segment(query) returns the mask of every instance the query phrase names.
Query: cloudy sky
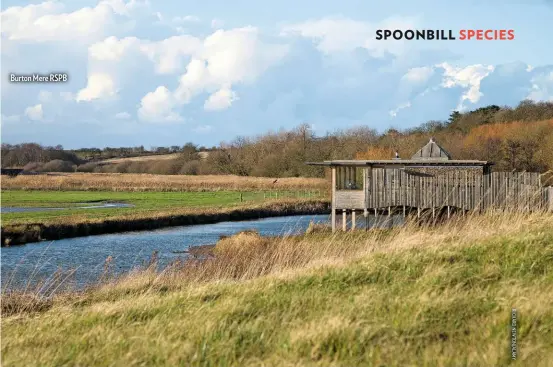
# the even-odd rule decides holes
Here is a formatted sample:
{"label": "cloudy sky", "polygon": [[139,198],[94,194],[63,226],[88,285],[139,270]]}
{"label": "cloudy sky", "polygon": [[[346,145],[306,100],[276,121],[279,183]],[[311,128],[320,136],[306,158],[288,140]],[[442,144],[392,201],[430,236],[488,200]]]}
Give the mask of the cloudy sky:
{"label": "cloudy sky", "polygon": [[[309,122],[318,134],[364,124],[377,129],[412,127],[431,119],[446,119],[451,111],[471,109],[490,104],[515,105],[522,99],[553,100],[553,0],[382,1],[362,0],[266,0],[141,1],[137,0],[7,1],[2,3],[1,26],[2,85],[1,90],[2,142],[15,143],[31,141],[49,145],[62,144],[65,148],[143,145],[148,146],[182,145],[188,141],[211,146],[239,135],[252,135]],[[514,41],[377,41],[375,29],[425,29],[514,29]],[[20,84],[8,82],[8,74],[68,72],[69,82],[55,84]]]}

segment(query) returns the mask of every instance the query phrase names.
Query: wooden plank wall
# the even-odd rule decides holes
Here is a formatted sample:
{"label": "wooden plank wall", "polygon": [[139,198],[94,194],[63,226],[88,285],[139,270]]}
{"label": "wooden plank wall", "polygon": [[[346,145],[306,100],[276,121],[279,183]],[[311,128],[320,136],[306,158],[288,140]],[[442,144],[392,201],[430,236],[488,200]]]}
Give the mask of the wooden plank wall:
{"label": "wooden plank wall", "polygon": [[484,210],[492,208],[526,210],[547,209],[551,200],[551,190],[540,185],[539,173],[523,173],[495,172],[488,175],[467,171],[454,171],[431,177],[409,174],[402,170],[373,168],[368,170],[367,185],[366,207],[371,208],[379,208],[401,206],[417,207],[422,209],[449,206],[457,207],[466,210]]}

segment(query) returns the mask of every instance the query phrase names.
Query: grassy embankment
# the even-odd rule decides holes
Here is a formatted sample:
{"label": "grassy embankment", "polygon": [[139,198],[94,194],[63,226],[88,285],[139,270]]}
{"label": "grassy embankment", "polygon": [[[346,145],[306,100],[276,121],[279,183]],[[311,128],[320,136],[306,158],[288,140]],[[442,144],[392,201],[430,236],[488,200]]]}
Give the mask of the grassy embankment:
{"label": "grassy embankment", "polygon": [[[38,207],[65,208],[61,210],[49,210],[29,212],[2,213],[2,246],[37,241],[41,239],[53,239],[92,234],[108,233],[131,230],[160,228],[166,226],[218,222],[216,221],[245,219],[292,214],[321,213],[325,211],[327,206],[325,181],[317,179],[279,179],[276,184],[269,178],[252,178],[229,176],[176,176],[97,174],[70,174],[55,176],[22,176],[2,180],[2,207]],[[99,203],[114,202],[133,204],[131,208],[106,208],[84,209],[78,207],[101,204]]]}
{"label": "grassy embankment", "polygon": [[203,262],[191,262],[161,273],[146,270],[82,293],[60,295],[52,301],[3,295],[2,352],[4,365],[83,365],[290,366],[294,365],[341,366],[410,366],[497,366],[510,364],[510,328],[512,307],[518,309],[518,365],[548,366],[553,359],[553,256],[553,215],[547,214],[526,216],[498,214],[456,220],[434,228],[407,227],[379,232],[336,234],[317,232],[297,237],[264,239],[254,234],[242,234],[220,241],[215,249],[216,257]]}

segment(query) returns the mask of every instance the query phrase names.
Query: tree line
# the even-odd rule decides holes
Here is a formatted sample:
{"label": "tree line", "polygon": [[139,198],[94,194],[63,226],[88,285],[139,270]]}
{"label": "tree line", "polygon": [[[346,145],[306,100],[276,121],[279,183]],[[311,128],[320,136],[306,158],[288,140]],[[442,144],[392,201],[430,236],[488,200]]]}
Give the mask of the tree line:
{"label": "tree line", "polygon": [[245,176],[290,177],[296,176],[323,177],[326,171],[320,167],[304,165],[306,161],[317,161],[337,159],[392,159],[397,151],[401,158],[409,158],[433,136],[456,159],[473,159],[493,161],[498,170],[540,171],[553,170],[553,102],[542,102],[522,101],[518,106],[512,107],[492,105],[465,112],[453,111],[447,120],[426,122],[417,127],[401,130],[392,128],[382,133],[365,126],[333,131],[318,137],[306,123],[290,130],[282,130],[252,137],[242,136],[208,149],[188,143],[181,147],[154,148],[148,152],[160,154],[177,153],[174,159],[134,161],[107,164],[101,160],[116,157],[146,155],[143,147],[131,148],[112,148],[65,151],[58,146],[44,148],[32,143],[13,146],[2,145],[2,167],[18,165],[37,170],[61,169],[88,172],[153,173],[158,174],[229,174]]}

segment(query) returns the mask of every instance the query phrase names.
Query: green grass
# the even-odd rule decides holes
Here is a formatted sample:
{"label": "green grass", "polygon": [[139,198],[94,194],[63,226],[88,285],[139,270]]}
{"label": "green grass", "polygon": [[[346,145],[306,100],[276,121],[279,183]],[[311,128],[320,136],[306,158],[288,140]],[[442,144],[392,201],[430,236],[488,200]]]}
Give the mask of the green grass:
{"label": "green grass", "polygon": [[[223,280],[201,284],[183,281],[169,282],[146,275],[136,275],[119,284],[113,284],[70,299],[60,299],[47,311],[6,316],[2,319],[2,353],[5,366],[34,365],[51,366],[68,365],[125,366],[143,365],[170,366],[503,366],[511,364],[509,345],[511,307],[517,307],[519,316],[518,342],[519,358],[514,365],[549,366],[553,358],[553,217],[522,220],[509,219],[490,228],[490,220],[477,220],[469,227],[399,232],[378,244],[356,234],[356,255],[330,258],[330,250],[337,252],[353,237],[342,235],[321,239],[321,234],[306,235],[289,246],[274,241],[279,256],[272,259],[279,269],[266,276],[239,281]],[[290,261],[285,252],[300,246],[303,256],[316,260],[321,248],[328,247],[322,263],[287,269],[283,264]],[[255,263],[256,256],[252,250],[249,263]]]}
{"label": "green grass", "polygon": [[[152,213],[168,210],[191,208],[207,208],[214,209],[237,206],[245,204],[260,203],[275,198],[275,192],[248,192],[228,191],[206,192],[123,192],[101,191],[39,191],[3,190],[2,197],[2,207],[48,207],[67,208],[62,210],[13,213],[2,213],[2,220],[4,224],[50,222],[78,216],[85,220],[89,218],[93,219]],[[107,202],[117,202],[133,204],[133,208],[80,209],[79,206],[93,205]],[[289,191],[279,193],[279,197],[306,197],[305,192],[298,193]]]}

